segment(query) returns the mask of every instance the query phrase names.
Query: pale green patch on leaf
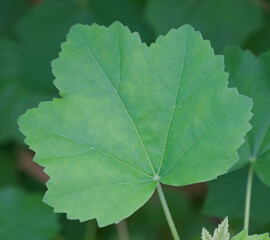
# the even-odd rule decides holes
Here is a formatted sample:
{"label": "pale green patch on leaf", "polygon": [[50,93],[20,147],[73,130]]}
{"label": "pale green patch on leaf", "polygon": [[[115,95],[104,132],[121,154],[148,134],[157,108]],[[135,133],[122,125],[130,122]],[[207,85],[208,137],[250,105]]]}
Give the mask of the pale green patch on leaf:
{"label": "pale green patch on leaf", "polygon": [[55,235],[59,228],[57,217],[48,206],[41,202],[42,196],[38,194],[28,193],[16,188],[6,188],[0,190],[0,239],[17,240],[47,240],[51,239]]}
{"label": "pale green patch on leaf", "polygon": [[53,62],[53,72],[56,78],[55,83],[62,98],[40,104],[38,108],[30,110],[19,119],[20,128],[26,137],[26,143],[36,152],[35,161],[45,167],[45,171],[50,177],[44,201],[55,208],[55,212],[66,212],[69,218],[83,221],[96,218],[100,226],[116,223],[129,216],[146,202],[152,195],[158,182],[177,186],[181,186],[213,179],[227,171],[238,159],[236,150],[244,142],[243,137],[250,128],[248,121],[251,116],[251,100],[238,94],[237,90],[228,88],[227,75],[224,71],[224,64],[222,56],[215,56],[209,42],[202,39],[201,34],[188,25],[182,27],[158,38],[156,42],[149,47],[142,43],[137,33],[131,33],[128,28],[117,22],[107,28],[96,25],[89,26],[77,25],[71,28],[58,59]]}

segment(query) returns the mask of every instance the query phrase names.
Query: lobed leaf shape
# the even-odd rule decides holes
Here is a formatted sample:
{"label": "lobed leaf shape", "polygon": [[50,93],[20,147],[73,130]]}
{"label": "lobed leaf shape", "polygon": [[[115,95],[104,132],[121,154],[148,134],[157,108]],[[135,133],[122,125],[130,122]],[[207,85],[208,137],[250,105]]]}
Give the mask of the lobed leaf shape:
{"label": "lobed leaf shape", "polygon": [[59,229],[59,223],[58,225],[57,215],[53,214],[50,208],[41,202],[42,198],[41,194],[32,193],[28,193],[21,190],[18,188],[11,187],[7,188],[1,189],[0,194],[0,238],[8,240],[47,240],[52,239]]}
{"label": "lobed leaf shape", "polygon": [[234,167],[234,169],[248,164],[252,164],[255,171],[261,180],[270,187],[270,67],[270,50],[262,54],[257,58],[248,51],[243,51],[237,48],[230,48],[225,51],[225,57],[226,69],[230,74],[229,81],[231,86],[237,87],[240,93],[248,96],[252,98],[254,103],[253,109],[254,117],[251,119],[252,129],[247,135],[245,144],[242,145],[238,152],[241,160]]}
{"label": "lobed leaf shape", "polygon": [[213,236],[213,238],[210,234],[204,227],[202,230],[202,240],[229,240],[230,238],[229,227],[228,218],[226,217],[218,226],[215,230]]}
{"label": "lobed leaf shape", "polygon": [[[229,226],[228,219],[227,217],[219,224],[218,228],[215,229],[213,237],[210,234],[204,227],[202,230],[202,240],[228,240],[230,239]],[[238,234],[231,239],[232,240],[269,240],[269,233],[262,234],[258,235],[257,234],[249,236],[248,235],[246,230],[244,230]]]}
{"label": "lobed leaf shape", "polygon": [[250,99],[239,95],[236,89],[229,89],[227,80],[228,74],[224,72],[223,56],[215,56],[209,42],[202,39],[201,34],[188,25],[172,30],[165,36],[159,37],[156,42],[149,47],[141,41],[137,33],[131,33],[127,27],[116,22],[107,28],[96,25],[88,26],[79,24],[72,27],[62,48],[59,58],[53,62],[53,72],[56,78],[54,83],[59,90],[62,98],[40,104],[38,108],[29,110],[19,120],[20,129],[26,137],[26,143],[36,152],[35,161],[45,167],[45,172],[51,177],[47,184],[48,190],[44,198],[45,202],[54,207],[56,212],[66,212],[69,218],[83,221],[96,218],[100,227],[115,223],[130,215],[145,203],[152,195],[158,182],[177,186],[181,186],[213,179],[227,171],[238,159],[236,150],[244,142],[243,137],[250,128],[248,121],[251,116],[250,111],[252,104]]}

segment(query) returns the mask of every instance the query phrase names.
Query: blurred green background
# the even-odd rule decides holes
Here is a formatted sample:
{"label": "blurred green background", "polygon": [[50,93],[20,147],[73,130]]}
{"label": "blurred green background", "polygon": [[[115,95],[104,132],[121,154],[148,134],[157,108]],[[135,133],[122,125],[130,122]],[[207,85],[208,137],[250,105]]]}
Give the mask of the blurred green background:
{"label": "blurred green background", "polygon": [[[65,215],[54,214],[52,209],[40,201],[46,189],[45,183],[48,179],[40,167],[31,161],[34,155],[23,142],[23,137],[18,130],[17,119],[26,109],[36,107],[40,101],[50,100],[59,95],[53,84],[54,77],[51,72],[51,61],[57,58],[61,43],[65,41],[65,37],[71,26],[76,23],[109,25],[117,19],[132,30],[139,32],[142,40],[148,44],[153,43],[158,35],[167,33],[170,28],[176,28],[188,23],[201,33],[205,39],[209,39],[216,53],[220,54],[230,45],[250,50],[253,54],[258,55],[270,48],[270,1],[264,0],[76,0],[0,0],[0,162],[0,240],[54,240],[121,239],[125,240],[125,231],[128,229],[131,240],[167,240],[172,238],[158,198],[156,193],[149,202],[124,222],[101,229],[97,227],[95,220],[83,223],[67,220]],[[229,216],[232,234],[241,231],[243,223],[246,171],[237,170],[214,181],[180,188],[165,187],[165,194],[174,219],[182,239],[189,240],[200,239],[201,230],[203,226],[212,231],[222,217]],[[258,233],[270,231],[270,189],[255,179],[251,215],[251,233]]]}

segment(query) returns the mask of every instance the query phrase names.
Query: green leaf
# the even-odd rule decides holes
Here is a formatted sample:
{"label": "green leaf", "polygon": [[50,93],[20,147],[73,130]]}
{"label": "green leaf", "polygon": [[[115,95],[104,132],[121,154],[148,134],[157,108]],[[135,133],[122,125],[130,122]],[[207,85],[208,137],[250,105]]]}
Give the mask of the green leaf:
{"label": "green leaf", "polygon": [[265,17],[263,26],[250,37],[245,45],[245,49],[249,49],[256,54],[260,54],[268,50],[270,46],[270,30],[269,32],[270,26],[270,14],[268,13],[269,14],[265,14]]}
{"label": "green leaf", "polygon": [[89,5],[89,9],[93,14],[95,18],[95,23],[102,25],[108,26],[112,24],[116,20],[129,27],[131,31],[138,31],[142,40],[150,44],[154,39],[154,30],[148,25],[144,19],[143,15],[143,11],[137,2],[133,0],[113,0],[115,1],[108,0],[92,0]]}
{"label": "green leaf", "polygon": [[21,17],[25,12],[27,9],[27,0],[11,0],[13,1],[7,0],[1,0],[0,3],[0,36],[5,36],[11,33],[12,33],[14,26]]}
{"label": "green leaf", "polygon": [[239,152],[240,160],[234,168],[235,168],[252,163],[255,171],[264,183],[270,185],[270,107],[269,109],[270,103],[270,51],[267,52],[261,55],[257,58],[248,51],[241,51],[240,49],[230,48],[225,51],[225,61],[226,69],[230,74],[229,80],[230,85],[238,88],[240,93],[248,96],[252,98],[254,103],[253,109],[254,117],[251,119],[252,129],[247,135],[245,144],[242,145],[238,152]]}
{"label": "green leaf", "polygon": [[[237,219],[242,220],[244,217],[245,205],[246,185],[248,172],[248,168],[245,168],[238,170],[220,177],[216,180],[212,181],[208,183],[209,188],[209,192],[204,206],[203,212],[208,215],[214,216],[223,217],[229,216],[230,219]],[[270,189],[260,181],[255,174],[253,181],[253,185],[251,199],[251,203],[250,218],[255,221],[261,225],[265,225],[265,224],[270,222],[270,204],[269,206],[270,198]]]}
{"label": "green leaf", "polygon": [[221,52],[226,45],[242,45],[248,37],[258,29],[262,25],[263,16],[259,7],[253,1],[240,0],[236,1],[232,0],[228,0],[224,1],[220,0],[216,1],[208,0],[194,0],[190,1],[186,0],[150,0],[147,5],[146,14],[146,18],[151,26],[153,26],[157,34],[164,34],[171,28],[177,28],[182,25],[188,23],[192,25],[197,29],[201,31],[206,38],[210,39],[216,51]]}
{"label": "green leaf", "polygon": [[247,230],[243,230],[243,231],[239,233],[239,234],[232,238],[232,240],[268,240],[270,239],[269,237],[269,233],[262,234],[258,235],[254,235],[248,236],[247,232],[245,231]]}
{"label": "green leaf", "polygon": [[56,58],[60,49],[60,43],[64,41],[66,34],[72,25],[79,22],[90,24],[93,22],[93,18],[91,14],[80,7],[79,5],[72,1],[45,1],[40,4],[21,19],[16,28],[18,34],[23,44],[23,49],[25,52],[25,56],[27,65],[25,66],[26,70],[26,75],[24,82],[31,82],[31,86],[39,90],[46,91],[46,90],[55,93],[55,89],[52,84],[54,78],[51,72],[51,61]]}
{"label": "green leaf", "polygon": [[230,238],[229,229],[228,229],[229,227],[228,218],[226,217],[221,224],[219,224],[218,228],[215,229],[213,237],[213,240],[229,240]]}
{"label": "green leaf", "polygon": [[243,137],[250,128],[248,121],[251,116],[251,100],[238,94],[237,90],[227,88],[227,75],[224,71],[224,65],[222,56],[215,56],[209,42],[202,39],[201,35],[188,25],[171,31],[164,37],[159,37],[156,42],[149,47],[142,43],[137,33],[131,34],[129,29],[116,22],[109,27],[74,25],[67,37],[67,42],[63,44],[59,59],[53,62],[53,72],[56,78],[55,83],[62,98],[40,104],[38,108],[30,110],[19,119],[20,129],[26,136],[26,143],[36,152],[35,161],[45,167],[45,171],[51,178],[47,184],[48,188],[44,201],[55,208],[55,212],[67,212],[68,218],[84,220],[96,218],[101,227],[117,222],[127,217],[144,204],[152,195],[158,181],[165,184],[181,186],[213,179],[227,171],[238,159],[236,150],[243,142]]}
{"label": "green leaf", "polygon": [[230,238],[229,227],[228,219],[227,217],[218,225],[218,229],[217,227],[214,232],[213,236],[212,238],[208,231],[204,228],[202,230],[202,240],[229,240]]}
{"label": "green leaf", "polygon": [[[227,216],[220,225],[215,230],[213,238],[205,228],[203,228],[202,233],[202,240],[228,240],[230,239],[228,219]],[[248,236],[246,230],[244,230],[238,234],[231,239],[232,240],[269,240],[269,233],[262,234],[258,235],[254,235]]]}
{"label": "green leaf", "polygon": [[17,118],[28,108],[36,107],[39,102],[50,99],[57,94],[55,88],[52,83],[54,78],[51,72],[50,62],[55,58],[60,50],[60,44],[65,38],[66,33],[72,25],[78,22],[87,23],[92,23],[91,17],[83,13],[80,7],[73,2],[55,1],[45,1],[26,14],[18,23],[15,31],[20,39],[20,44],[9,39],[0,39],[0,114],[6,117],[0,119],[0,143],[4,143],[14,140],[20,142],[22,141],[22,137],[17,128]]}
{"label": "green leaf", "polygon": [[202,230],[202,240],[212,240],[212,238],[209,232],[204,228]]}
{"label": "green leaf", "polygon": [[[0,143],[4,143],[15,140],[21,143],[22,137],[18,132],[16,120],[28,108],[36,107],[38,102],[48,100],[57,95],[56,90],[52,83],[54,78],[51,72],[51,67],[50,62],[57,57],[60,47],[60,43],[64,41],[66,34],[72,25],[79,22],[84,23],[91,24],[94,20],[103,24],[111,24],[114,19],[121,19],[133,29],[139,30],[143,35],[145,40],[149,42],[152,38],[152,31],[140,18],[141,14],[136,4],[131,0],[115,0],[112,4],[99,0],[91,2],[90,6],[82,6],[79,1],[44,1],[36,6],[23,16],[16,25],[16,33],[19,39],[19,44],[8,39],[0,40],[0,113],[6,117],[0,119]],[[4,0],[9,6],[11,1]],[[109,9],[100,9],[106,5]],[[9,75],[5,74],[9,70]],[[0,6],[1,11],[2,0]],[[125,12],[122,8],[126,8]]]}
{"label": "green leaf", "polygon": [[15,162],[12,156],[2,149],[0,149],[0,160],[1,164],[0,173],[0,187],[1,187],[9,185],[13,185],[17,184],[18,181],[18,177],[16,173]]}
{"label": "green leaf", "polygon": [[38,194],[31,194],[15,188],[5,188],[0,191],[0,238],[8,240],[48,240],[52,238],[58,230],[59,228],[56,215],[52,213],[49,207],[48,207],[41,202],[42,197]]}
{"label": "green leaf", "polygon": [[35,107],[38,102],[51,98],[53,95],[51,91],[48,91],[35,87],[35,79],[27,79],[25,67],[25,56],[22,47],[15,42],[8,39],[1,39],[0,42],[0,111],[1,115],[0,124],[0,143],[2,144],[11,140],[22,141],[22,137],[17,128],[16,119],[28,108]]}

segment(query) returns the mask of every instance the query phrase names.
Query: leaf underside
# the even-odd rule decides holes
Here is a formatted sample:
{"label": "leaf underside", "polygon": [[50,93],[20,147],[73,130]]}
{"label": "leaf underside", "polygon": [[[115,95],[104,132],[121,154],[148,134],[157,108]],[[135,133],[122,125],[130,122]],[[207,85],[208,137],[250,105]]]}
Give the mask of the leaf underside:
{"label": "leaf underside", "polygon": [[165,36],[159,37],[156,42],[149,47],[142,43],[137,33],[130,33],[129,29],[116,22],[108,28],[96,25],[88,26],[79,24],[71,28],[58,59],[53,62],[53,72],[56,78],[54,83],[59,90],[62,98],[40,104],[37,109],[28,110],[19,120],[20,129],[26,137],[26,143],[36,152],[35,161],[45,168],[45,172],[51,177],[47,184],[48,190],[43,201],[54,207],[56,212],[66,212],[69,218],[83,221],[96,218],[100,227],[116,223],[129,216],[146,202],[153,194],[157,181],[176,186],[180,186],[213,179],[227,171],[238,160],[236,150],[243,142],[243,137],[250,128],[248,121],[251,116],[251,100],[238,94],[237,90],[227,88],[227,75],[224,71],[224,64],[222,56],[215,56],[209,42],[202,39],[201,34],[188,25],[172,30]]}
{"label": "leaf underside", "polygon": [[202,230],[202,240],[228,240],[230,239],[229,228],[228,218],[227,217],[218,225],[218,229],[217,227],[214,232],[213,237],[210,234],[204,227]]}

